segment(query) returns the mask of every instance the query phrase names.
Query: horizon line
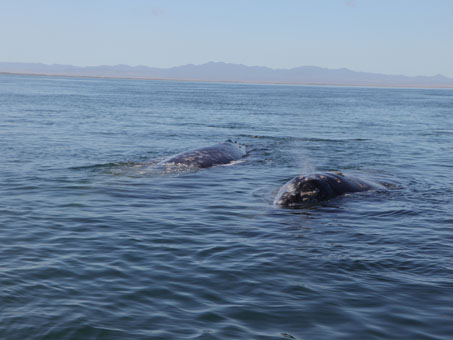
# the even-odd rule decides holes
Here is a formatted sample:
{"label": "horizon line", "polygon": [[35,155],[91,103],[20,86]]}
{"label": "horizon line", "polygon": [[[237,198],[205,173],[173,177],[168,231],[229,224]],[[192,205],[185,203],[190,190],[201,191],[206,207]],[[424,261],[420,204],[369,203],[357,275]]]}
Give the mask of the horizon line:
{"label": "horizon line", "polygon": [[299,86],[339,87],[369,88],[404,89],[442,89],[449,90],[453,89],[453,85],[425,85],[391,84],[358,84],[336,83],[284,82],[261,81],[221,80],[191,79],[160,78],[140,77],[114,76],[79,75],[61,74],[55,74],[8,72],[0,71],[0,75],[48,77],[75,78],[125,80],[161,81],[187,82],[202,83],[240,84],[247,85],[276,85]]}
{"label": "horizon line", "polygon": [[[268,66],[258,65],[252,65],[220,61],[209,61],[197,64],[191,63],[177,65],[173,66],[163,67],[151,66],[140,64],[133,65],[127,64],[103,64],[89,65],[83,66],[79,65],[60,63],[28,62],[0,61],[0,64],[26,64],[52,66],[64,66],[80,68],[112,67],[125,66],[133,68],[137,68],[141,67],[153,69],[166,70],[187,66],[202,66],[210,64],[219,64],[239,66],[254,68],[262,68],[274,71],[289,71],[302,68],[313,68],[336,71],[337,70],[344,70],[352,72],[388,76],[396,76],[412,78],[428,78],[441,77],[449,80],[453,80],[453,77],[449,77],[439,73],[431,75],[415,75],[413,76],[404,74],[388,73],[382,73],[370,71],[360,71],[344,67],[335,68],[312,65],[303,65],[287,68],[276,68]],[[4,71],[0,71],[0,73]]]}

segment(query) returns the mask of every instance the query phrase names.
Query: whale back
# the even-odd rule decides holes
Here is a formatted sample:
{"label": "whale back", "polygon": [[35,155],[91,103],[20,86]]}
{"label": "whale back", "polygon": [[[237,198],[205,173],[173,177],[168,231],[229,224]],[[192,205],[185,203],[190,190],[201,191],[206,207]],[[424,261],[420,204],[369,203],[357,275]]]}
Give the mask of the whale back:
{"label": "whale back", "polygon": [[203,147],[196,149],[180,153],[158,163],[159,166],[182,168],[182,167],[193,168],[205,168],[223,164],[227,164],[233,161],[240,159],[246,155],[246,148],[244,145],[228,140],[225,142],[210,146]]}

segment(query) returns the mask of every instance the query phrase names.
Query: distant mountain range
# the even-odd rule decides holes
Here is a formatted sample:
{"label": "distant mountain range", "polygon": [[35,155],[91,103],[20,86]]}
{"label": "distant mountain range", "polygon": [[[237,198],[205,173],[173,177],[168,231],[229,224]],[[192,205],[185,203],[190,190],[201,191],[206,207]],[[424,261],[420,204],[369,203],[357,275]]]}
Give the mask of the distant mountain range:
{"label": "distant mountain range", "polygon": [[71,76],[103,77],[148,79],[188,80],[193,81],[232,82],[261,83],[275,83],[317,85],[380,86],[409,87],[453,87],[453,79],[441,75],[412,77],[399,75],[390,75],[353,71],[345,68],[337,69],[332,69],[310,66],[305,66],[289,69],[274,69],[266,67],[249,66],[219,62],[211,62],[199,65],[192,64],[169,68],[155,68],[143,66],[130,66],[126,65],[82,67],[67,65],[50,65],[38,63],[20,63],[0,62],[0,73]]}

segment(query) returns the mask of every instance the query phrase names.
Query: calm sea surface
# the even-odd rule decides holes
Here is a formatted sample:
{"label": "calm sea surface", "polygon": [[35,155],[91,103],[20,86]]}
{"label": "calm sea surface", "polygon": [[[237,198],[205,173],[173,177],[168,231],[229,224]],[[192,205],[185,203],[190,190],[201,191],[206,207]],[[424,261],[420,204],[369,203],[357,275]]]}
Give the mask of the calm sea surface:
{"label": "calm sea surface", "polygon": [[[453,90],[393,89],[256,85],[11,76],[1,75],[0,88],[0,339],[84,339],[300,339],[453,339]],[[384,185],[384,189],[345,196],[309,209],[291,210],[272,206],[278,188],[294,176],[308,172],[336,170]],[[241,163],[193,171],[163,174],[152,170],[153,163],[181,151],[221,142],[230,138],[247,145],[249,154]]]}

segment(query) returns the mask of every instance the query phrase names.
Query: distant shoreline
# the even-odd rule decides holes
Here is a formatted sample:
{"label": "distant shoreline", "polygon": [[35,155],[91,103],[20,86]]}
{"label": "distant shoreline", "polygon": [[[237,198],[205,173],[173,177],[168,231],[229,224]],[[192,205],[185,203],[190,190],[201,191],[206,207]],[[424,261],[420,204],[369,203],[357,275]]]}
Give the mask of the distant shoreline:
{"label": "distant shoreline", "polygon": [[204,83],[217,83],[263,85],[281,85],[304,86],[327,86],[350,87],[360,87],[383,88],[396,88],[401,89],[405,88],[410,89],[453,89],[453,85],[424,85],[410,84],[412,85],[404,84],[372,84],[360,83],[356,84],[338,83],[330,83],[288,82],[266,81],[217,80],[197,79],[158,78],[146,77],[110,76],[90,75],[75,75],[63,74],[41,73],[13,72],[8,72],[0,71],[0,75],[34,76],[47,77],[77,78],[100,79],[148,80],[159,81],[195,82]]}

